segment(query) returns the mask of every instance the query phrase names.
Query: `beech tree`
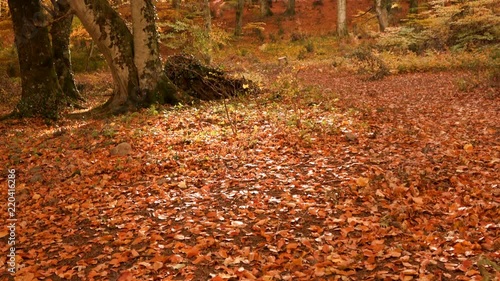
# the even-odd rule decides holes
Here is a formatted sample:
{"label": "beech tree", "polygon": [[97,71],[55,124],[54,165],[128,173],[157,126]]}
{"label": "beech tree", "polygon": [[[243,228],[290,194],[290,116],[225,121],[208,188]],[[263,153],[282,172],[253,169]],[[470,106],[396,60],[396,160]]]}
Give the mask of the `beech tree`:
{"label": "beech tree", "polygon": [[381,32],[384,32],[385,30],[388,26],[388,5],[390,4],[388,0],[375,0],[375,9],[377,16],[379,24],[379,28]]}
{"label": "beech tree", "polygon": [[413,14],[417,13],[418,11],[418,0],[409,0],[409,12]]}
{"label": "beech tree", "polygon": [[295,15],[295,0],[288,0],[288,3],[287,8],[285,12],[287,15],[291,15],[289,16]]}
{"label": "beech tree", "polygon": [[344,37],[348,35],[347,25],[346,18],[346,0],[337,0],[337,33],[339,37]]}
{"label": "beech tree", "polygon": [[237,0],[236,15],[236,22],[235,35],[238,36],[242,35],[243,16],[244,2],[246,0]]}
{"label": "beech tree", "polygon": [[260,13],[262,17],[272,16],[273,14],[271,10],[271,6],[272,2],[268,0],[260,0]]}
{"label": "beech tree", "polygon": [[129,31],[124,21],[106,0],[73,0],[69,2],[71,8],[82,23],[102,53],[110,69],[114,82],[114,91],[112,96],[100,109],[106,112],[123,112],[145,106],[154,102],[174,102],[178,100],[176,88],[163,73],[159,56],[158,35],[155,22],[156,15],[153,0],[131,0],[133,34]]}

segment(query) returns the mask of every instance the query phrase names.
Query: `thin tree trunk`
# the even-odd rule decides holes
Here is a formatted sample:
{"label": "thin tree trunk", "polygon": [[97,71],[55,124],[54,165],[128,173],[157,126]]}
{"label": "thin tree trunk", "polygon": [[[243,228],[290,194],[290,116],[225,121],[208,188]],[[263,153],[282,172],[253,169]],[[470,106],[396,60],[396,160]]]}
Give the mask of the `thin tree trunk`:
{"label": "thin tree trunk", "polygon": [[115,86],[113,95],[103,107],[107,111],[115,112],[124,111],[142,106],[146,98],[140,90],[137,67],[134,62],[134,54],[133,37],[125,23],[114,9],[109,4],[108,0],[71,0],[69,3],[71,8],[74,12],[97,45],[99,49],[105,58],[112,74]]}
{"label": "thin tree trunk", "polygon": [[238,0],[237,4],[236,15],[236,24],[235,35],[238,36],[242,35],[243,16],[244,2],[244,0]]}
{"label": "thin tree trunk", "polygon": [[295,0],[288,0],[288,5],[285,13],[290,16],[296,15],[295,14]]}
{"label": "thin tree trunk", "polygon": [[418,0],[409,0],[409,11],[411,14],[415,14],[418,13]]}
{"label": "thin tree trunk", "polygon": [[60,0],[55,3],[55,11],[56,9],[55,19],[52,25],[50,32],[52,40],[52,45],[55,67],[56,72],[58,76],[60,86],[69,103],[75,104],[78,100],[82,101],[84,100],[81,96],[75,84],[71,66],[70,39],[71,28],[73,16],[69,11],[70,9],[67,0]]}
{"label": "thin tree trunk", "polygon": [[9,0],[8,3],[12,18],[19,61],[22,87],[22,95],[14,113],[23,117],[39,116],[50,119],[57,119],[59,114],[61,95],[61,91],[54,66],[52,48],[50,41],[47,23],[43,16],[43,12],[39,0],[27,0],[23,1],[15,0]]}
{"label": "thin tree trunk", "polygon": [[388,13],[386,5],[387,5],[386,1],[384,0],[375,0],[375,8],[379,24],[379,26],[380,32],[384,32],[385,30],[388,26]]}
{"label": "thin tree trunk", "polygon": [[337,33],[340,38],[344,37],[348,35],[347,25],[346,20],[346,0],[337,0]]}
{"label": "thin tree trunk", "polygon": [[91,44],[88,56],[87,56],[85,64],[85,71],[88,71],[89,63],[91,58],[92,58],[95,45],[93,40],[91,43]]}
{"label": "thin tree trunk", "polygon": [[270,8],[271,2],[272,1],[266,0],[260,0],[260,8],[261,16],[263,17],[272,16],[273,14]]}

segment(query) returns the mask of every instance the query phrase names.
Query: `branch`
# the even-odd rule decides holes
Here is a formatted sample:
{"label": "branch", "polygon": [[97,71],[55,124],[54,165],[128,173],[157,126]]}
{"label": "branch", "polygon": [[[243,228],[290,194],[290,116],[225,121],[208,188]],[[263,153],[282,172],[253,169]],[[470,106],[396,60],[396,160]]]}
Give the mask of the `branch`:
{"label": "branch", "polygon": [[354,18],[361,17],[365,15],[374,9],[374,6],[373,6],[368,9],[368,10],[361,14],[356,16],[354,16]]}

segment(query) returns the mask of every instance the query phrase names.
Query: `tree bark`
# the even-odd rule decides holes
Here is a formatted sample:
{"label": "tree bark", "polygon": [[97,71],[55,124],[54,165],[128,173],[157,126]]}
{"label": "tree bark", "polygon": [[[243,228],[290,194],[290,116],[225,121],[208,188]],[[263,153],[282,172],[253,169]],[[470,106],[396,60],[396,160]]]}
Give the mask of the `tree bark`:
{"label": "tree bark", "polygon": [[295,0],[288,0],[288,5],[285,13],[290,16],[296,15],[295,14]]}
{"label": "tree bark", "polygon": [[375,0],[375,8],[379,24],[380,33],[381,32],[385,32],[385,30],[388,26],[388,15],[387,4],[387,0]]}
{"label": "tree bark", "polygon": [[56,11],[50,32],[52,40],[52,46],[55,68],[61,88],[67,100],[71,104],[75,104],[79,101],[83,101],[84,100],[80,94],[76,86],[73,75],[71,62],[70,43],[70,37],[73,15],[69,12],[70,10],[67,0],[60,0],[54,3]]}
{"label": "tree bark", "polygon": [[337,35],[342,38],[348,35],[347,25],[346,20],[346,0],[337,0]]}
{"label": "tree bark", "polygon": [[272,2],[268,0],[260,0],[260,8],[261,16],[264,17],[272,16],[273,14],[271,10],[270,6]]}
{"label": "tree bark", "polygon": [[138,71],[134,61],[134,48],[133,37],[123,20],[116,11],[112,8],[107,0],[71,0],[69,3],[71,8],[79,19],[97,45],[106,60],[111,72],[114,81],[115,87],[113,95],[101,109],[112,112],[120,112],[138,108],[143,106],[147,98],[140,89]]}
{"label": "tree bark", "polygon": [[22,93],[20,102],[17,105],[14,113],[22,117],[30,117],[39,116],[50,119],[57,119],[59,114],[61,94],[61,91],[54,66],[53,55],[47,26],[47,22],[43,15],[42,8],[39,0],[9,0],[8,3],[12,18],[19,61],[22,87]]}
{"label": "tree bark", "polygon": [[159,51],[159,35],[156,26],[156,11],[153,0],[131,0],[131,10],[133,34],[134,52],[134,62],[137,68],[139,83],[139,88],[142,95],[146,97],[146,105],[157,102],[164,103],[166,99],[173,101],[178,98],[175,96],[176,90],[166,90],[165,85],[168,85],[167,89],[175,89],[175,87],[162,70],[162,64]]}
{"label": "tree bark", "polygon": [[410,14],[417,14],[418,12],[418,0],[409,0],[409,10]]}
{"label": "tree bark", "polygon": [[209,0],[204,0],[204,5],[205,29],[205,33],[204,35],[206,39],[206,48],[203,53],[204,59],[206,64],[211,64],[212,60],[212,34],[211,36],[212,30],[212,22],[210,8],[210,4]]}
{"label": "tree bark", "polygon": [[244,2],[244,0],[238,0],[237,4],[236,13],[236,22],[235,35],[238,36],[242,35],[243,16]]}

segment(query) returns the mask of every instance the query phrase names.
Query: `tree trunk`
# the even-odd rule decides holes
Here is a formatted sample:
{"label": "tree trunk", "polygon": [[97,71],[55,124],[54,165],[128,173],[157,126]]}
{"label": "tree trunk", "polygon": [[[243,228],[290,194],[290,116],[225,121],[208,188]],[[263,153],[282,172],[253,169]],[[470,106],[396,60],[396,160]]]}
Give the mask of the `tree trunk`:
{"label": "tree trunk", "polygon": [[49,33],[46,20],[43,16],[42,8],[39,0],[9,0],[8,3],[12,18],[19,61],[22,87],[22,95],[14,113],[22,117],[39,116],[50,119],[57,119],[59,115],[61,92],[58,82],[53,60],[52,47],[50,42]]}
{"label": "tree trunk", "polygon": [[166,98],[171,102],[176,100],[175,91],[166,90],[164,86],[168,83],[168,89],[175,89],[175,87],[162,71],[162,64],[159,51],[159,35],[156,26],[156,11],[153,0],[131,0],[131,10],[133,34],[134,52],[134,62],[137,68],[139,83],[139,89],[143,96],[147,97],[145,105],[158,102],[164,103]]}
{"label": "tree trunk", "polygon": [[180,5],[180,0],[172,0],[172,6],[174,9],[178,9]]}
{"label": "tree trunk", "polygon": [[210,64],[211,64],[212,60],[212,38],[211,34],[212,30],[212,22],[210,8],[210,4],[209,0],[204,0],[205,25],[205,33],[204,35],[206,39],[207,43],[206,42],[205,50],[203,50],[203,54],[205,62],[205,63]]}
{"label": "tree trunk", "polygon": [[131,9],[134,49],[134,61],[138,72],[140,89],[149,92],[154,89],[161,74],[162,66],[159,54],[158,38],[158,34],[155,23],[155,8],[151,0],[131,0]]}
{"label": "tree trunk", "polygon": [[337,0],[337,33],[340,38],[344,37],[348,35],[347,25],[346,20],[346,0]]}
{"label": "tree trunk", "polygon": [[238,36],[242,35],[243,14],[244,4],[244,0],[238,0],[237,4],[236,13],[236,24],[235,35]]}
{"label": "tree trunk", "polygon": [[114,92],[112,96],[103,107],[104,111],[119,112],[137,108],[144,105],[146,97],[140,89],[138,75],[138,71],[134,61],[133,37],[122,18],[119,15],[109,4],[108,0],[71,0],[69,3],[71,8],[79,19],[97,45],[106,60],[112,74],[115,86]]}
{"label": "tree trunk", "polygon": [[268,0],[260,0],[260,8],[261,16],[264,17],[272,16],[273,14],[270,8],[270,6],[272,2]]}
{"label": "tree trunk", "polygon": [[295,14],[295,0],[288,0],[288,5],[285,13],[290,16],[296,15]]}
{"label": "tree trunk", "polygon": [[409,0],[409,11],[411,14],[415,14],[418,13],[418,0]]}
{"label": "tree trunk", "polygon": [[387,1],[385,0],[375,0],[375,8],[379,24],[379,26],[380,32],[384,32],[385,30],[388,26],[388,20]]}
{"label": "tree trunk", "polygon": [[54,3],[56,11],[50,32],[52,40],[52,46],[55,68],[62,91],[70,104],[76,104],[78,100],[82,101],[84,100],[81,96],[75,84],[71,65],[70,42],[71,24],[72,26],[73,15],[69,13],[70,8],[66,0],[60,0]]}

